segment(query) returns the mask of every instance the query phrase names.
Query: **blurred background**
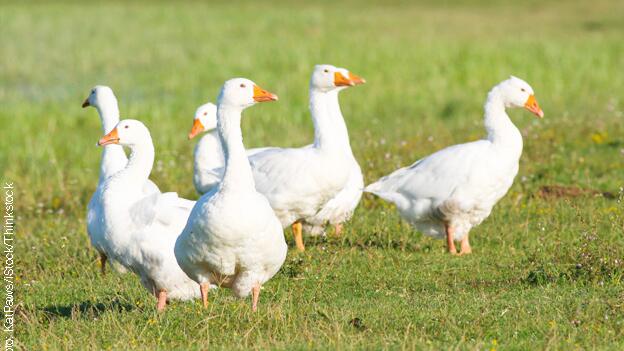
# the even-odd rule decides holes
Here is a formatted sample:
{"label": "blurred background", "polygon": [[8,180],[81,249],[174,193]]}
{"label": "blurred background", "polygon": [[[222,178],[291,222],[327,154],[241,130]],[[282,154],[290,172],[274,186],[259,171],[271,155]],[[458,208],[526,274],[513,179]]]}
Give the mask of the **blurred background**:
{"label": "blurred background", "polygon": [[[0,141],[0,166],[7,177],[20,179],[39,194],[44,182],[50,186],[40,196],[50,196],[71,184],[71,179],[96,176],[99,150],[93,146],[101,132],[96,110],[79,108],[92,85],[111,85],[118,98],[122,117],[141,119],[151,128],[160,162],[179,162],[174,168],[182,167],[187,181],[193,144],[185,140],[195,108],[205,101],[214,101],[224,80],[237,76],[247,77],[279,95],[281,101],[250,110],[243,126],[246,146],[279,145],[301,145],[310,142],[313,132],[307,106],[308,78],[315,63],[331,63],[366,77],[368,84],[340,95],[356,156],[375,167],[362,167],[373,177],[448,144],[482,137],[482,105],[489,88],[512,74],[529,81],[547,116],[542,122],[523,112],[510,112],[518,126],[527,130],[527,160],[549,159],[543,176],[559,181],[614,188],[617,184],[607,165],[622,162],[621,144],[599,151],[595,145],[621,141],[624,52],[624,5],[620,1],[590,1],[527,1],[511,3],[506,1],[382,1],[271,2],[271,6],[256,2],[131,2],[6,2],[2,4],[0,41],[2,48],[0,120],[4,136]],[[578,169],[580,154],[584,160],[606,169],[588,174]],[[154,174],[167,182],[179,176],[167,170]],[[371,152],[371,142],[384,138],[381,154]],[[188,180],[186,189],[177,186],[182,193],[193,193]],[[376,156],[391,153],[391,163]],[[567,168],[562,175],[553,167]],[[530,142],[533,137],[542,137],[541,142]]]}

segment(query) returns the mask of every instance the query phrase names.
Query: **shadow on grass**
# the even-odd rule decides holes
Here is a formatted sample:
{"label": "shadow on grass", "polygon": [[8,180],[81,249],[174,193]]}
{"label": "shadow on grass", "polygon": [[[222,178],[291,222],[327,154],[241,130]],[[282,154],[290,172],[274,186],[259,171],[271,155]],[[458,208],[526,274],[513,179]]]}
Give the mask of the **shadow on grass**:
{"label": "shadow on grass", "polygon": [[115,312],[127,312],[133,310],[135,306],[125,302],[116,299],[105,303],[101,302],[97,303],[90,301],[67,305],[54,305],[45,307],[41,310],[49,317],[56,318],[67,318],[72,319],[88,317],[89,318],[95,318],[108,311]]}

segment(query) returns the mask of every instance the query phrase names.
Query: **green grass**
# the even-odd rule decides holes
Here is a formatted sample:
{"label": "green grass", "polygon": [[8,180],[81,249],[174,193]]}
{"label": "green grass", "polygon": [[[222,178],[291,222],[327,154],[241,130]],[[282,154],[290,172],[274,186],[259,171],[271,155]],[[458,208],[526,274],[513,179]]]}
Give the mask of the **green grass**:
{"label": "green grass", "polygon": [[[578,1],[467,2],[431,1],[414,4],[394,2],[383,5],[361,2],[306,4],[225,2],[213,5],[148,3],[1,4],[0,125],[0,165],[3,180],[16,181],[18,271],[16,336],[21,349],[268,349],[624,349],[624,206],[622,202],[624,151],[624,1]],[[173,303],[162,316],[153,311],[155,303],[132,274],[99,276],[95,253],[86,238],[85,209],[97,179],[100,150],[94,146],[101,133],[96,111],[79,108],[93,84],[110,84],[120,100],[122,116],[141,119],[150,127],[158,156],[152,177],[162,189],[196,199],[192,184],[192,142],[185,140],[195,108],[206,100],[213,101],[223,80],[242,75],[279,95],[281,101],[248,109],[242,125],[247,147],[304,145],[312,139],[312,126],[307,109],[307,83],[313,64],[330,62],[366,77],[368,83],[340,95],[354,150],[368,182],[447,145],[482,137],[482,105],[489,88],[513,73],[531,83],[547,116],[541,121],[522,111],[509,112],[524,135],[525,145],[518,177],[509,194],[496,206],[490,218],[472,232],[474,255],[457,258],[444,254],[444,244],[414,232],[388,204],[366,195],[343,236],[309,241],[305,255],[290,252],[283,270],[264,287],[258,314],[251,314],[248,300],[236,300],[227,289],[213,293],[208,311],[196,303]],[[620,200],[593,196],[544,198],[538,195],[543,185],[559,185],[612,192]]]}

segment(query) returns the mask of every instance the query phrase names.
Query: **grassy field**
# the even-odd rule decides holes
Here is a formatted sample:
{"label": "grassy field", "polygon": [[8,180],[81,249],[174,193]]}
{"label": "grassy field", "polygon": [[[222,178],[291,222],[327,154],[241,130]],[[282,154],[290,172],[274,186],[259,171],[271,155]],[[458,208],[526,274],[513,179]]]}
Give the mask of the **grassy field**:
{"label": "grassy field", "polygon": [[[482,349],[624,349],[624,170],[624,1],[571,1],[474,2],[431,1],[419,3],[328,2],[317,4],[258,3],[178,4],[81,2],[76,4],[0,3],[0,103],[0,166],[3,180],[17,183],[17,300],[16,338],[20,349]],[[444,252],[444,242],[424,237],[402,222],[393,207],[366,195],[342,236],[308,241],[305,254],[290,252],[283,269],[262,290],[259,313],[251,313],[249,300],[237,300],[226,289],[213,293],[207,311],[197,303],[172,303],[164,315],[155,313],[154,302],[132,274],[99,276],[96,254],[86,236],[85,209],[97,181],[100,150],[93,145],[102,136],[96,110],[79,108],[94,84],[107,84],[117,92],[123,117],[141,119],[150,127],[158,155],[152,178],[162,189],[196,199],[192,183],[192,142],[185,140],[196,106],[208,100],[213,101],[224,79],[244,75],[281,97],[279,102],[250,108],[242,124],[246,147],[305,145],[314,136],[307,107],[307,81],[315,63],[332,63],[366,77],[368,84],[343,92],[340,98],[355,152],[368,182],[447,145],[482,138],[482,106],[488,89],[512,73],[530,82],[547,117],[540,121],[522,110],[509,113],[524,135],[525,147],[515,184],[489,218],[472,232],[473,255],[453,258]],[[544,191],[543,186],[567,187]]]}

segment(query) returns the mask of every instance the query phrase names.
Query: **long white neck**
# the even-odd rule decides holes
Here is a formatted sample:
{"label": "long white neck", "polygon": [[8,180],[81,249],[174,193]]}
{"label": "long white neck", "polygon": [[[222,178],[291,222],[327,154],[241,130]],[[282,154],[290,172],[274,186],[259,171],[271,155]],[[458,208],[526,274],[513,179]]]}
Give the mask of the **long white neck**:
{"label": "long white neck", "polygon": [[115,178],[125,185],[123,186],[132,189],[142,189],[143,186],[148,179],[152,169],[155,155],[154,148],[151,137],[148,138],[140,143],[130,146],[131,152],[126,166],[114,176]]}
{"label": "long white neck", "polygon": [[330,113],[332,117],[335,124],[335,133],[341,136],[340,140],[345,151],[348,151],[349,154],[352,154],[347,126],[341,111],[338,95],[339,93],[339,88],[330,92],[330,95],[328,100]]}
{"label": "long white neck", "polygon": [[220,184],[220,189],[237,189],[246,188],[251,191],[255,191],[255,185],[251,168],[243,144],[241,126],[241,118],[242,108],[219,104],[217,112],[217,128],[221,142],[225,163],[225,168],[224,175]]}
{"label": "long white neck", "polygon": [[[118,145],[107,145],[104,148],[100,165],[100,172],[99,181],[100,183],[112,175],[124,168],[128,160],[122,146]],[[103,135],[107,134],[116,126],[119,121],[119,111],[116,99],[113,99],[97,105],[96,108],[99,114],[102,126]]]}
{"label": "long white neck", "polygon": [[323,92],[315,89],[311,89],[310,94],[310,110],[314,124],[315,134],[314,147],[319,149],[328,150],[335,152],[351,152],[347,130],[339,105],[337,89],[327,92]]}
{"label": "long white neck", "polygon": [[215,129],[206,133],[197,144],[194,151],[194,166],[196,170],[211,170],[222,167],[224,164],[224,158],[218,131],[219,130]]}
{"label": "long white neck", "polygon": [[499,90],[495,87],[488,95],[484,108],[485,109],[484,124],[488,134],[487,139],[499,148],[507,150],[515,156],[519,158],[522,152],[523,144],[521,133],[513,123],[505,111],[505,105]]}
{"label": "long white neck", "polygon": [[109,235],[110,244],[113,250],[128,250],[131,246],[132,234],[137,228],[132,225],[132,221],[128,222],[131,215],[129,211],[134,204],[140,199],[145,196],[143,192],[143,187],[146,183],[152,168],[154,159],[154,148],[150,137],[148,140],[130,147],[131,151],[129,159],[125,167],[106,181],[107,187],[105,188],[103,197],[105,210],[104,215],[105,220],[108,224],[113,226],[117,223],[126,223],[126,226],[120,230],[114,230]]}

